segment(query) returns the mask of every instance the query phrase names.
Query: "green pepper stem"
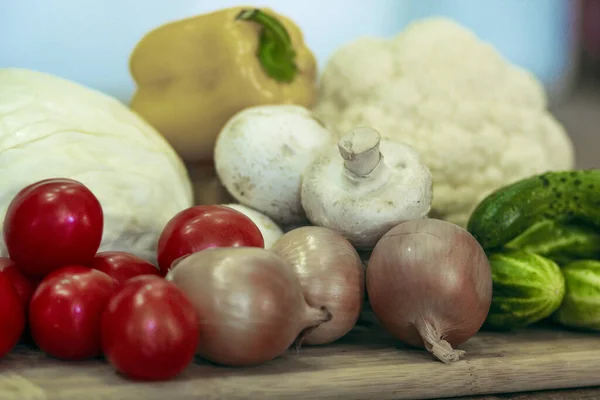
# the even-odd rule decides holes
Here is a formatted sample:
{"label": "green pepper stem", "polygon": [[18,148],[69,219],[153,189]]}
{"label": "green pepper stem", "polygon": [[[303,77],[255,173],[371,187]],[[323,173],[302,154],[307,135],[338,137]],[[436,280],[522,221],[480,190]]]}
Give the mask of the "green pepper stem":
{"label": "green pepper stem", "polygon": [[235,20],[252,21],[261,25],[262,27],[257,55],[261,64],[267,75],[281,82],[289,83],[294,79],[298,71],[295,61],[296,54],[293,48],[290,36],[284,26],[275,18],[270,16],[258,9],[242,10],[237,16]]}

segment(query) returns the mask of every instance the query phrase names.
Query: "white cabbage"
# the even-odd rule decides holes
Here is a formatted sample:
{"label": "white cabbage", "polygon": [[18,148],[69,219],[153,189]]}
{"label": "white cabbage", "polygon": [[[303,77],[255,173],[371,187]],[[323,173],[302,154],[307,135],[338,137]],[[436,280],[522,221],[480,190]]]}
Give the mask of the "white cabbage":
{"label": "white cabbage", "polygon": [[[3,223],[8,205],[16,193],[25,186],[45,178],[64,177],[75,179],[89,187],[101,202],[104,213],[104,234],[100,250],[121,250],[131,252],[152,262],[156,260],[156,242],[165,224],[179,211],[192,205],[193,201],[191,184],[186,170],[180,158],[157,131],[136,114],[114,98],[55,76],[25,69],[0,69],[0,222]],[[0,252],[6,255],[5,243],[0,239]]]}

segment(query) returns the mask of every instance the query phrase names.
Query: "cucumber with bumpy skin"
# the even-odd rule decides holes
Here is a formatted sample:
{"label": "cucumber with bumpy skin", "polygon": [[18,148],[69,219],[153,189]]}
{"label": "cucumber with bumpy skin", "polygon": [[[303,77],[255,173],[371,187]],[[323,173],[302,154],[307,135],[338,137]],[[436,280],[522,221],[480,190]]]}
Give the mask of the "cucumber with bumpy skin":
{"label": "cucumber with bumpy skin", "polygon": [[484,325],[486,329],[508,330],[527,326],[546,318],[556,311],[561,304],[565,293],[565,282],[560,268],[554,261],[536,254],[523,251],[512,251],[492,254],[488,257],[492,272],[493,288],[493,294],[491,306]]}
{"label": "cucumber with bumpy skin", "polygon": [[523,250],[535,253],[550,259],[560,264],[564,264],[579,259],[600,259],[600,231],[593,227],[572,223],[563,224],[552,220],[542,220],[528,228],[525,232],[504,245],[504,249],[513,250]]}
{"label": "cucumber with bumpy skin", "polygon": [[553,320],[565,326],[575,328],[579,328],[591,330],[600,330],[600,261],[592,260],[579,260],[568,264],[562,268],[566,285],[566,294],[561,306],[553,316]]}
{"label": "cucumber with bumpy skin", "polygon": [[478,241],[485,250],[499,248],[524,232],[534,224],[546,219],[563,223],[569,221],[580,220],[600,228],[600,170],[578,170],[576,171],[561,171],[549,172],[522,180],[506,186],[497,190],[485,198],[474,210],[467,225],[467,229]]}

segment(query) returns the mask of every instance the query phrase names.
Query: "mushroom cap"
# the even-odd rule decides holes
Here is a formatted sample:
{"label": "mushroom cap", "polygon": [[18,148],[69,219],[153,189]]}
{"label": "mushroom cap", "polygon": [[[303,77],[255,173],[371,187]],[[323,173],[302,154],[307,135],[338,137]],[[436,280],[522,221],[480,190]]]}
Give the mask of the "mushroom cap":
{"label": "mushroom cap", "polygon": [[314,224],[340,232],[358,249],[372,249],[381,237],[393,227],[402,222],[426,217],[431,207],[432,195],[432,179],[429,169],[421,162],[419,154],[407,144],[383,139],[380,143],[380,151],[383,156],[378,166],[369,174],[363,177],[352,176],[346,169],[337,145],[331,145],[329,151],[322,152],[305,171],[301,191],[302,205],[309,220]]}
{"label": "mushroom cap", "polygon": [[300,222],[305,218],[300,199],[301,176],[304,170],[324,146],[333,140],[333,135],[312,117],[312,112],[302,106],[292,105],[269,105],[248,108],[238,113],[228,121],[218,136],[215,148],[215,166],[218,177],[233,197],[240,203],[268,216],[280,226]]}

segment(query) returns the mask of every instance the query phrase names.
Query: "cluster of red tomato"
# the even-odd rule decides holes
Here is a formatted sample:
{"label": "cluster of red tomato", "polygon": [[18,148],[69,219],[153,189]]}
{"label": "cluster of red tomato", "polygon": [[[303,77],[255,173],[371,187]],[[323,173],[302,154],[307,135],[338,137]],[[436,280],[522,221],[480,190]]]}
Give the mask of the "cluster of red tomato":
{"label": "cluster of red tomato", "polygon": [[49,356],[65,360],[82,360],[104,355],[113,367],[130,378],[148,380],[168,379],[180,373],[193,360],[201,329],[201,318],[183,292],[164,278],[174,261],[183,256],[211,247],[264,246],[262,235],[256,225],[244,214],[224,206],[198,206],[187,209],[174,216],[165,227],[159,239],[156,266],[130,253],[118,251],[98,252],[103,234],[103,212],[100,202],[85,185],[70,179],[48,179],[27,186],[14,197],[7,211],[3,228],[4,239],[10,258],[0,258],[0,357],[4,356],[24,337],[29,338]]}

